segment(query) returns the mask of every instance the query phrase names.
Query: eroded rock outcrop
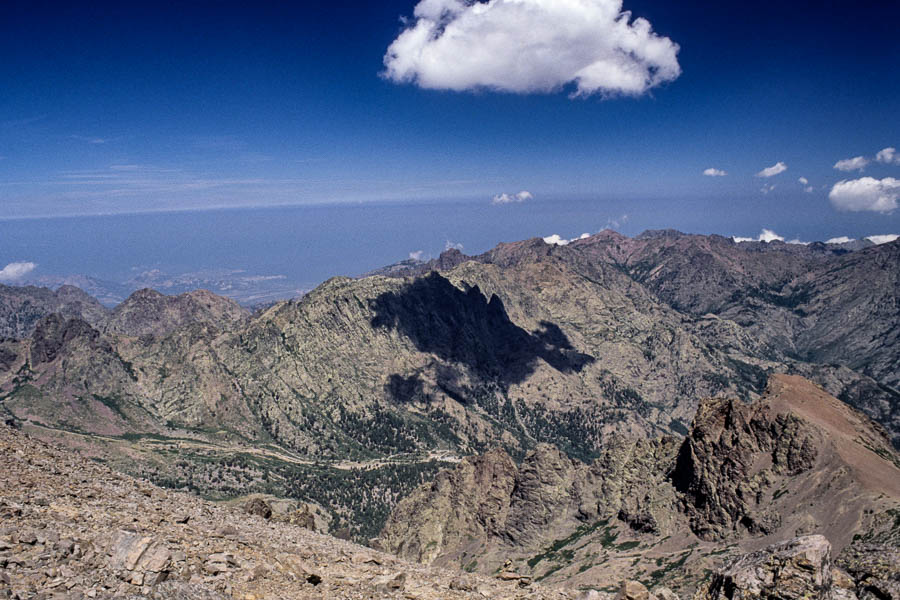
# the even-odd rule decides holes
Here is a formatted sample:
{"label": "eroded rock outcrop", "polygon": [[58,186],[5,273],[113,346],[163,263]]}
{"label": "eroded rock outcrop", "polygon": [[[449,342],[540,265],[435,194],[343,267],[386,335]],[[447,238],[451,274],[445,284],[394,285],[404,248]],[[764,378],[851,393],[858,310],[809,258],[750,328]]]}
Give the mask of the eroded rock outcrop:
{"label": "eroded rock outcrop", "polygon": [[793,539],[738,558],[715,575],[709,585],[699,590],[693,600],[805,600],[814,599],[825,600],[829,598],[833,583],[831,545],[824,536],[817,535]]}
{"label": "eroded rock outcrop", "polygon": [[683,495],[685,509],[690,516],[692,528],[700,537],[713,539],[734,531],[739,525],[752,533],[770,533],[778,527],[780,519],[777,514],[759,509],[759,499],[774,475],[793,476],[812,468],[817,455],[817,443],[809,426],[794,414],[778,414],[765,402],[747,405],[737,400],[708,400],[700,404],[690,433],[681,446],[676,467],[671,476],[675,488]]}
{"label": "eroded rock outcrop", "polygon": [[[647,442],[610,435],[601,455],[589,464],[568,458],[556,448],[541,444],[517,466],[500,449],[465,461],[399,503],[379,538],[385,548],[413,560],[538,579],[575,580],[581,585],[607,589],[609,578],[627,576],[653,585],[668,584],[689,592],[704,576],[702,572],[743,551],[805,534],[820,534],[801,545],[776,551],[774,561],[800,554],[825,569],[824,543],[839,552],[856,540],[889,541],[898,538],[900,508],[900,461],[883,430],[815,385],[797,376],[772,376],[763,399],[750,405],[736,400],[704,399],[687,437],[682,440],[666,437]],[[770,554],[760,553],[737,566],[750,565]],[[876,575],[877,580],[891,581],[889,575]]]}

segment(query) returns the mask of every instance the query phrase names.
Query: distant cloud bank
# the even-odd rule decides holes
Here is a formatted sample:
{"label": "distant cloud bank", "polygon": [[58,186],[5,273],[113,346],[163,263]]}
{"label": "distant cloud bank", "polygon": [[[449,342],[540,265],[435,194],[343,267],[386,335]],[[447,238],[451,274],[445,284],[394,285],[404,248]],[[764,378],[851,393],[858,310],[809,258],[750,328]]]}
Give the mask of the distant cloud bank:
{"label": "distant cloud bank", "polygon": [[590,237],[590,233],[583,233],[578,237],[570,239],[566,239],[557,234],[554,234],[543,238],[543,241],[548,244],[553,245],[565,246],[577,240],[586,239]]}
{"label": "distant cloud bank", "polygon": [[714,168],[708,168],[703,171],[703,175],[711,177],[723,177],[727,175],[726,171]]}
{"label": "distant cloud bank", "polygon": [[775,176],[788,170],[787,165],[783,162],[778,162],[774,165],[766,168],[757,173],[757,177],[769,178]]}
{"label": "distant cloud bank", "polygon": [[423,88],[462,91],[485,89],[518,93],[554,92],[570,83],[575,85],[575,96],[606,95],[639,95],[660,84],[674,80],[682,73],[677,58],[679,46],[671,40],[653,32],[651,24],[643,18],[631,19],[631,12],[623,11],[622,0],[490,0],[484,3],[461,0],[421,0],[414,9],[414,18],[389,47],[384,58],[384,77],[398,83],[411,82]]}
{"label": "distant cloud bank", "polygon": [[492,204],[499,205],[504,204],[519,203],[531,200],[535,197],[530,192],[526,191],[522,191],[515,194],[510,194],[504,193],[495,195],[492,199]]}
{"label": "distant cloud bank", "polygon": [[890,213],[897,208],[900,197],[900,180],[889,177],[880,180],[870,177],[864,177],[854,180],[844,180],[837,183],[833,186],[829,194],[829,198],[833,206],[838,210],[854,212],[871,211],[885,214]]}
{"label": "distant cloud bank", "polygon": [[757,238],[753,238],[733,236],[732,240],[738,243],[743,242],[762,242],[783,241],[786,239],[779,235],[772,230],[768,229],[763,229],[759,236]]}
{"label": "distant cloud bank", "polygon": [[889,243],[900,239],[900,235],[896,234],[887,234],[883,235],[874,235],[864,238],[870,241],[877,245],[880,245],[885,243]]}
{"label": "distant cloud bank", "polygon": [[14,281],[20,279],[33,271],[38,266],[32,262],[14,262],[6,265],[0,272],[0,281]]}

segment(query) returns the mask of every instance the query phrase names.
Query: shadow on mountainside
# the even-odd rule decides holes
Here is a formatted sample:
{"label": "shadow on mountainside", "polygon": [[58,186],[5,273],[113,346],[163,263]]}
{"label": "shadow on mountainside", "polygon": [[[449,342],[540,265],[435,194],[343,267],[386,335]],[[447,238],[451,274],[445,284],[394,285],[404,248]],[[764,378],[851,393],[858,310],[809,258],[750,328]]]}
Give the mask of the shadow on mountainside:
{"label": "shadow on mountainside", "polygon": [[[408,283],[400,292],[388,292],[372,300],[371,307],[375,315],[370,323],[377,328],[393,328],[409,338],[420,351],[435,354],[443,359],[463,364],[483,375],[505,384],[519,383],[533,373],[540,358],[562,373],[579,372],[596,358],[576,351],[560,328],[551,322],[541,322],[541,329],[531,333],[514,324],[509,318],[501,300],[494,294],[488,302],[477,286],[463,292],[436,272]],[[414,383],[396,381],[395,385],[406,388]]]}

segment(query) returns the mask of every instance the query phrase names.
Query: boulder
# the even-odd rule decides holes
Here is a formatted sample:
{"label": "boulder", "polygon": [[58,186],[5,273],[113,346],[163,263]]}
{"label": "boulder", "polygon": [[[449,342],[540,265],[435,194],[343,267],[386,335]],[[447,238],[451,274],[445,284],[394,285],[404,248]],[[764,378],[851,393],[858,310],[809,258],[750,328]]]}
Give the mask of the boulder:
{"label": "boulder", "polygon": [[256,496],[247,502],[244,507],[245,512],[252,515],[256,515],[268,520],[272,515],[272,508],[266,501]]}
{"label": "boulder", "polygon": [[813,535],[793,539],[737,558],[715,575],[707,586],[699,588],[693,600],[795,600],[822,599],[830,597],[833,576],[832,572],[831,545],[823,535]]}

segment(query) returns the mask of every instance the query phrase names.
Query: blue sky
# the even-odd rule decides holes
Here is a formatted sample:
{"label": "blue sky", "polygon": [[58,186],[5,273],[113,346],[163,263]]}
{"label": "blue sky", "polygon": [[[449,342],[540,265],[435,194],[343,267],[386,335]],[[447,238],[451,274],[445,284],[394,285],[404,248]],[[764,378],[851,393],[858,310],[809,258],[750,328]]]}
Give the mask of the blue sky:
{"label": "blue sky", "polygon": [[[702,213],[693,230],[755,236],[761,227],[823,238],[838,230],[852,236],[900,232],[896,209],[900,159],[875,160],[879,150],[900,146],[900,48],[896,34],[900,6],[897,2],[752,3],[625,0],[623,9],[649,22],[655,35],[677,45],[677,71],[624,96],[609,85],[610,78],[566,80],[569,73],[523,67],[528,80],[468,86],[483,74],[469,72],[452,81],[442,70],[427,85],[424,67],[402,82],[383,77],[387,49],[430,8],[412,1],[303,3],[49,3],[7,0],[0,8],[0,218],[96,214],[290,204],[477,200],[527,190],[536,202],[611,201],[626,214],[656,214],[651,226],[682,223],[685,204]],[[503,75],[514,56],[530,56],[515,45],[541,33],[534,28],[519,32],[497,11],[492,20],[476,24],[474,32],[498,29],[514,41],[487,56]],[[480,66],[477,42],[434,55],[450,71],[468,58]],[[600,20],[585,23],[585,33],[602,46],[613,29]],[[440,27],[459,27],[471,6],[446,13]],[[837,171],[836,162],[858,156],[867,164],[860,170]],[[872,179],[840,190],[838,201],[828,199],[836,182]],[[584,39],[564,40],[550,50],[564,55]],[[788,169],[767,179],[757,174],[781,162]],[[613,0],[565,0],[609,7]],[[662,73],[673,63],[660,59],[651,72]],[[584,228],[596,231],[607,224],[598,217]],[[702,175],[710,167],[728,173],[720,178]],[[426,5],[451,6],[452,0],[426,0]],[[646,67],[640,59],[624,67]]]}

